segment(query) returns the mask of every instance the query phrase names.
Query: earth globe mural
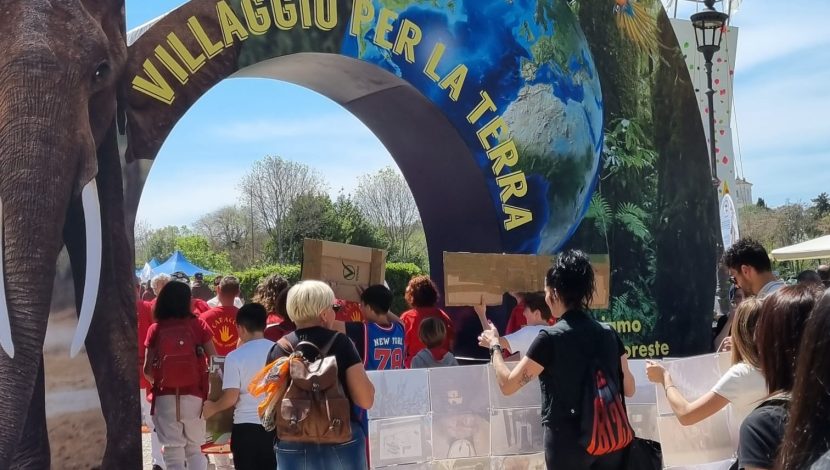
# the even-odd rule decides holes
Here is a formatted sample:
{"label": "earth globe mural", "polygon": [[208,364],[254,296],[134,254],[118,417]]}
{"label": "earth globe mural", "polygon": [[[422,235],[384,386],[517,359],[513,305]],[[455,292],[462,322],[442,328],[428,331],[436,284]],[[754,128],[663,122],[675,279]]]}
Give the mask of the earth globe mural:
{"label": "earth globe mural", "polygon": [[[585,38],[575,16],[564,1],[540,2],[525,0],[498,2],[481,2],[474,0],[374,0],[374,9],[389,8],[398,14],[397,21],[409,20],[423,30],[424,41],[419,44],[414,62],[409,62],[404,55],[391,53],[373,42],[377,22],[361,25],[357,36],[346,33],[342,46],[342,53],[377,65],[410,83],[441,108],[471,148],[480,148],[478,137],[467,121],[468,112],[481,101],[480,90],[486,90],[511,130],[500,139],[513,138],[521,155],[516,167],[527,175],[527,192],[523,203],[533,212],[533,221],[515,230],[503,230],[504,245],[513,252],[536,253],[553,253],[567,241],[579,224],[588,206],[597,176],[603,139],[603,104],[599,79]],[[429,52],[438,41],[447,46],[441,60],[448,72],[454,64],[464,63],[469,69],[466,83],[456,101],[423,73]],[[483,149],[474,155],[483,172],[489,173],[492,163]],[[500,189],[492,176],[488,179],[494,204],[501,208]]]}

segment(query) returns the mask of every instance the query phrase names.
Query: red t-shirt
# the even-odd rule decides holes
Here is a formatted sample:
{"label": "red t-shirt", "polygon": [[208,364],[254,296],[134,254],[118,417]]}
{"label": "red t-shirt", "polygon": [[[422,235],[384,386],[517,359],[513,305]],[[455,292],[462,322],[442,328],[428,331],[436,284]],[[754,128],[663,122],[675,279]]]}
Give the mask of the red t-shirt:
{"label": "red t-shirt", "polygon": [[143,368],[145,360],[146,350],[145,342],[147,337],[148,329],[153,322],[152,315],[152,309],[149,302],[138,300],[136,305],[138,328],[138,359],[139,367],[140,389],[150,389],[150,384],[146,379],[143,372]]}
{"label": "red t-shirt", "polygon": [[349,322],[360,322],[365,321],[360,307],[360,303],[338,299],[335,301],[340,305],[340,309],[336,313],[336,319],[340,321]]}
{"label": "red t-shirt", "polygon": [[233,306],[219,306],[208,310],[200,315],[200,319],[204,321],[210,329],[213,335],[213,342],[218,356],[226,356],[231,352],[236,349],[238,340],[238,332],[236,326],[236,316],[239,309]]}
{"label": "red t-shirt", "polygon": [[290,321],[284,319],[275,313],[268,313],[266,324],[266,328],[264,332],[264,337],[271,341],[276,342],[287,334],[296,330],[296,326]]}
{"label": "red t-shirt", "polygon": [[192,298],[191,303],[191,310],[194,315],[199,316],[204,313],[210,310],[212,308],[205,301],[197,298]]}
{"label": "red t-shirt", "polygon": [[[210,329],[205,322],[197,318],[193,317],[188,319],[195,341],[200,345],[204,345],[212,341],[212,334]],[[147,349],[155,349],[159,329],[163,329],[164,327],[172,322],[182,321],[178,319],[172,319],[151,324],[148,330],[145,345]],[[203,384],[178,390],[180,395],[190,395],[205,399],[207,392],[207,357],[205,357],[205,379]],[[164,389],[160,390],[153,389],[153,393],[159,396],[166,395],[175,395],[176,391]]]}
{"label": "red t-shirt", "polygon": [[449,351],[452,342],[454,338],[454,330],[452,321],[444,311],[435,307],[419,307],[405,312],[400,316],[405,332],[404,342],[405,358],[404,363],[406,368],[409,368],[413,357],[426,346],[421,342],[419,335],[420,322],[427,318],[434,317],[442,319],[446,325],[447,333],[442,347]]}
{"label": "red t-shirt", "polygon": [[506,328],[506,334],[510,334],[517,331],[527,324],[527,320],[524,315],[525,304],[523,302],[519,302],[516,307],[512,310]]}
{"label": "red t-shirt", "polygon": [[[212,308],[204,301],[196,298],[191,298],[191,311],[195,316],[199,317],[202,313],[206,312]],[[155,309],[157,298],[155,298],[148,302],[151,312]]]}

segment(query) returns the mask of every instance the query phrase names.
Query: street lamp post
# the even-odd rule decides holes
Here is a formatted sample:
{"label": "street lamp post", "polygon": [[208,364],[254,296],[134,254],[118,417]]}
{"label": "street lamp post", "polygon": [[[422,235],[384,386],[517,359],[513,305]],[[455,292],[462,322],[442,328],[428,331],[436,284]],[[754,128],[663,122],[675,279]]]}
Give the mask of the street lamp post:
{"label": "street lamp post", "polygon": [[695,32],[695,37],[698,51],[704,55],[708,86],[706,93],[708,101],[710,167],[712,182],[716,189],[719,185],[719,180],[717,174],[714,104],[714,94],[712,72],[714,54],[720,50],[724,31],[729,15],[714,9],[715,0],[705,0],[706,9],[692,15],[691,19]]}
{"label": "street lamp post", "polygon": [[[707,76],[707,88],[706,93],[708,101],[709,137],[710,169],[713,188],[715,192],[715,210],[717,214],[720,209],[718,188],[721,184],[717,174],[716,138],[715,128],[713,76],[713,55],[720,50],[724,31],[729,15],[714,9],[715,0],[705,0],[705,9],[691,16],[698,51],[703,54],[705,61],[705,69]],[[716,305],[721,312],[729,309],[726,291],[726,273],[721,269],[717,269],[716,282]],[[719,265],[719,260],[724,247],[717,236],[716,265]]]}

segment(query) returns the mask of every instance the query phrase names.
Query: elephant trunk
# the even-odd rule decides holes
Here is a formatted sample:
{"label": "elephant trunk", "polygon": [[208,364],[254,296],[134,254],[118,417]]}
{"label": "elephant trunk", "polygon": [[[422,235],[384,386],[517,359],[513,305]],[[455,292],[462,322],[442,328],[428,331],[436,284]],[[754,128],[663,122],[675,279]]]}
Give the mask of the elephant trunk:
{"label": "elephant trunk", "polygon": [[[81,198],[84,208],[94,212],[97,208],[97,191],[93,183],[79,186],[79,175],[95,154],[91,136],[71,131],[65,124],[87,118],[71,111],[74,107],[60,93],[60,77],[47,61],[40,61],[35,73],[19,73],[27,67],[10,66],[0,71],[0,345],[5,353],[0,352],[0,395],[14,399],[0,401],[0,414],[5,420],[0,429],[0,456],[13,455],[27,418],[26,413],[41,365],[43,345],[50,307],[58,254],[63,246],[62,229],[65,223],[78,223],[65,218],[70,205]],[[92,225],[97,224],[98,249],[87,250],[88,272],[86,285],[95,289],[93,294],[84,294],[88,330],[100,273],[100,213],[84,218]],[[88,237],[96,238],[96,229],[87,229]],[[2,459],[0,469],[6,469],[10,462]]]}

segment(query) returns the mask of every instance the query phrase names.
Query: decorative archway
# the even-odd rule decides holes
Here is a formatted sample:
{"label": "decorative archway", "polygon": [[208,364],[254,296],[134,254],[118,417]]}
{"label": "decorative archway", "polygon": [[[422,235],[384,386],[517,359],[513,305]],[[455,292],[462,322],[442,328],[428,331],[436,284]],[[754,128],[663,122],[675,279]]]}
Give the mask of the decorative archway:
{"label": "decorative archway", "polygon": [[[361,119],[387,147],[411,187],[423,219],[434,278],[441,279],[442,251],[550,253],[564,243],[580,221],[593,188],[602,140],[602,107],[599,83],[585,39],[565,1],[541,8],[530,2],[413,2],[412,6],[365,0],[264,1],[260,0],[193,0],[144,29],[130,47],[126,86],[130,157],[153,159],[174,125],[200,96],[221,80],[236,76],[274,78],[299,84],[331,98]],[[544,107],[558,105],[559,122],[545,122]],[[562,192],[551,185],[558,178],[578,181]],[[556,171],[557,160],[572,162],[565,171]],[[543,177],[533,168],[541,165],[549,169]],[[554,36],[566,45],[553,47]],[[566,59],[552,60],[557,52]]]}

